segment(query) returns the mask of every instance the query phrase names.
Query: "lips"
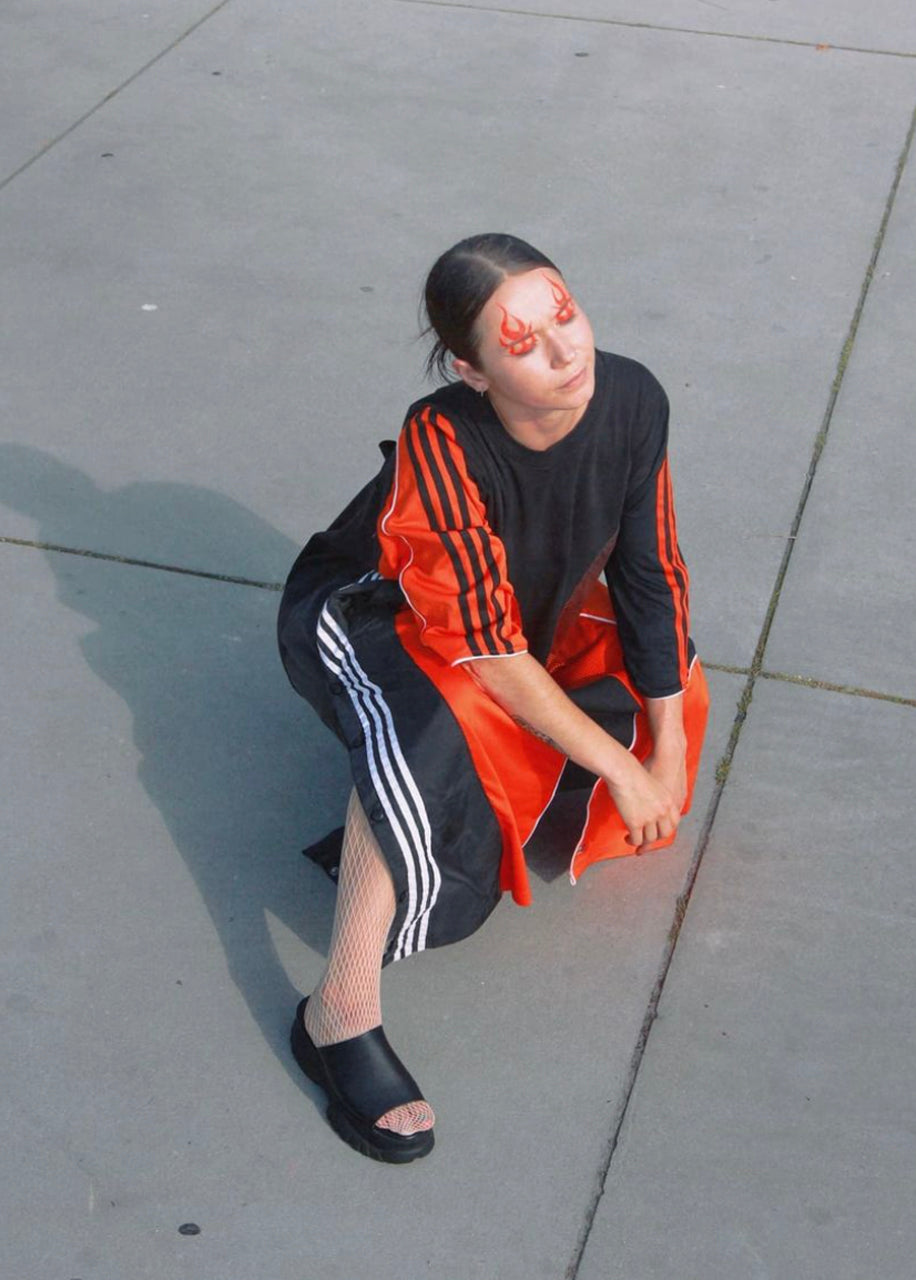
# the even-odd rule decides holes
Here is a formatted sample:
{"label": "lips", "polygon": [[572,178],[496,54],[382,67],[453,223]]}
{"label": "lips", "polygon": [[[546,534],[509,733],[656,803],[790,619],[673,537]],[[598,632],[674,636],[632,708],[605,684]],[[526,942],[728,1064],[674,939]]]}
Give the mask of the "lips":
{"label": "lips", "polygon": [[581,369],[570,379],[561,385],[559,389],[562,391],[570,391],[578,389],[582,384],[587,376],[588,370],[586,366]]}

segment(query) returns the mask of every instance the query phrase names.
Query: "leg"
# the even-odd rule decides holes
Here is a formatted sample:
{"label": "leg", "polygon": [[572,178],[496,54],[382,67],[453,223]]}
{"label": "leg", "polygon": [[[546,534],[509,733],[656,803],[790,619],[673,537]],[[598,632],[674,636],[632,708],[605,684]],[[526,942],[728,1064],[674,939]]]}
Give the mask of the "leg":
{"label": "leg", "polygon": [[[338,882],[338,897],[327,967],[306,1008],[305,1026],[316,1047],[322,1047],[355,1037],[381,1024],[380,981],[382,956],[395,910],[394,891],[390,873],[354,790],[349,802]],[[417,1102],[391,1110],[378,1122],[380,1126],[405,1135],[433,1128],[434,1112],[426,1102]]]}

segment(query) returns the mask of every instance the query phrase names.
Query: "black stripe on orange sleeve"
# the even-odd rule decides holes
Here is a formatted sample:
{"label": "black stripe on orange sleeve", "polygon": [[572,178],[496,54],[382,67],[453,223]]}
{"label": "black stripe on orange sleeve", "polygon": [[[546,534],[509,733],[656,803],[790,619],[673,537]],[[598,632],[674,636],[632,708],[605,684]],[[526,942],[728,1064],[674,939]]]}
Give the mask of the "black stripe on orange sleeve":
{"label": "black stripe on orange sleeve", "polygon": [[681,647],[682,675],[682,683],[686,683],[689,671],[689,578],[686,566],[681,555],[677,537],[673,490],[670,469],[666,464],[667,512],[668,535],[675,572],[681,585],[680,616],[682,649]]}
{"label": "black stripe on orange sleeve", "polygon": [[458,603],[469,646],[477,656],[485,656],[476,640],[475,630],[468,603],[470,583],[458,549],[442,529],[442,521],[437,515],[418,451],[412,428],[416,426],[416,419],[405,432],[406,447],[411,461],[418,492],[431,528],[439,535],[451,563],[458,589]]}
{"label": "black stripe on orange sleeve", "polygon": [[685,567],[679,553],[673,516],[673,503],[667,457],[657,475],[656,501],[657,521],[657,545],[659,558],[672,598],[679,679],[685,685],[687,677],[687,655],[688,623],[686,611],[687,580]]}
{"label": "black stripe on orange sleeve", "polygon": [[[515,653],[515,647],[505,634],[507,616],[495,592],[504,580],[493,552],[490,535],[478,519],[473,518],[468,506],[466,487],[470,479],[459,465],[451,447],[450,426],[437,417],[436,425],[445,430],[450,444],[442,446],[442,456],[459,506],[463,527],[474,526],[481,547],[475,549],[479,563],[481,557],[493,587],[488,596],[478,594],[481,611],[481,621],[488,636],[494,639],[493,653]],[[485,612],[484,607],[488,602],[490,606]]]}
{"label": "black stripe on orange sleeve", "polygon": [[[467,498],[465,488],[466,478],[462,474],[450,447],[442,450],[444,465],[448,472],[457,500],[463,528],[479,522],[472,519],[467,503]],[[435,425],[442,430],[448,427],[447,435],[451,436],[450,424],[446,424],[437,414]]]}
{"label": "black stripe on orange sleeve", "polygon": [[503,653],[514,653],[516,650],[514,645],[504,632],[508,619],[496,593],[502,582],[502,577],[497,560],[493,552],[491,539],[486,529],[480,527],[479,534],[482,545],[483,556],[493,584],[492,601],[496,633],[501,643]]}
{"label": "black stripe on orange sleeve", "polygon": [[480,567],[481,571],[476,574],[474,580],[474,592],[480,625],[480,631],[486,646],[492,657],[500,653],[493,634],[492,618],[489,606],[489,595],[483,572],[483,562],[471,531],[462,528],[458,533],[469,559]]}
{"label": "black stripe on orange sleeve", "polygon": [[424,412],[423,422],[424,430],[417,432],[420,447],[437,492],[443,515],[443,522],[438,528],[456,529],[459,525],[456,510],[455,494],[448,486],[441,460],[437,458],[431,437],[432,431],[429,420],[429,409]]}
{"label": "black stripe on orange sleeve", "polygon": [[446,524],[439,532],[450,553],[459,554],[462,548],[466,558],[467,576],[461,581],[466,593],[462,602],[469,613],[472,600],[476,606],[478,617],[478,629],[489,652],[494,655],[499,651],[491,632],[492,624],[486,587],[484,563],[477,547],[466,531],[471,520],[460,474],[452,458],[450,446],[444,442],[440,431],[430,427],[427,409],[424,419],[426,430],[419,433],[420,445],[425,460],[436,487]]}

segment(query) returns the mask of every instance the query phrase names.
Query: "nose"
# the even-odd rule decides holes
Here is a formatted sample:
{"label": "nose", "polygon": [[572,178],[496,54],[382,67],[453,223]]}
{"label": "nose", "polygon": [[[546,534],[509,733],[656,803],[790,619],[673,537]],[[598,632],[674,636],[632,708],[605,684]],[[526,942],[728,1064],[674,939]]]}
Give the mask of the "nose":
{"label": "nose", "polygon": [[575,345],[565,333],[554,331],[551,335],[551,363],[553,367],[562,368],[572,363],[576,355]]}

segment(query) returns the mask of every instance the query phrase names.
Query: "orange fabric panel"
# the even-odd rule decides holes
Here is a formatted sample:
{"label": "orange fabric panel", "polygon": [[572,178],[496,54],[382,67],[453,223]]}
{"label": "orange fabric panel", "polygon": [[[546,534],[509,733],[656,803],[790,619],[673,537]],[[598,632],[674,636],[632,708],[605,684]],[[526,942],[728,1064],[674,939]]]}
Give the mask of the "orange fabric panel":
{"label": "orange fabric panel", "polygon": [[[423,643],[415,615],[405,608],[395,618],[399,638],[415,663],[437,687],[461,726],[475,769],[500,825],[503,841],[500,882],[519,905],[530,905],[531,896],[523,848],[553,797],[567,758],[517,724],[477,683],[467,665],[449,666]],[[596,581],[577,620],[548,660],[548,670],[562,687],[573,690],[604,676],[614,676],[643,708],[644,702],[626,673],[607,587]],[[626,829],[603,781],[593,788],[586,825],[571,862],[570,872],[574,881],[592,862],[634,853],[626,838]],[[690,808],[706,725],[709,691],[698,659],[693,660],[684,694],[684,713],[687,742],[688,793],[683,812]],[[635,716],[634,754],[640,761],[648,757],[652,745],[646,712],[641,709]],[[671,845],[673,838],[650,845],[653,850]]]}
{"label": "orange fabric panel", "polygon": [[450,665],[478,656],[497,656],[526,650],[517,601],[508,578],[505,549],[489,527],[477,486],[470,476],[451,424],[428,406],[405,426],[398,441],[396,472],[392,492],[379,517],[378,533],[381,550],[379,570],[384,577],[397,579],[416,617],[422,642]]}
{"label": "orange fabric panel", "polygon": [[415,663],[433,682],[455,716],[465,738],[474,768],[497,818],[503,839],[500,879],[501,889],[510,891],[518,905],[530,905],[531,894],[522,847],[550,802],[567,758],[517,724],[479,685],[465,664],[450,667],[423,644],[414,614],[405,608],[394,620],[400,640]]}
{"label": "orange fabric panel", "polygon": [[[570,876],[575,881],[587,867],[600,860],[634,854],[634,849],[627,839],[627,830],[604,782],[599,780],[593,789],[589,802],[586,824],[570,866]],[[691,666],[683,697],[684,721],[687,740],[687,796],[682,811],[683,816],[690,811],[707,721],[709,700],[707,683],[699,659],[695,658]],[[647,715],[641,710],[636,716],[636,741],[632,753],[641,761],[647,758],[653,748]],[[654,851],[670,846],[676,835],[650,844],[647,851]]]}

